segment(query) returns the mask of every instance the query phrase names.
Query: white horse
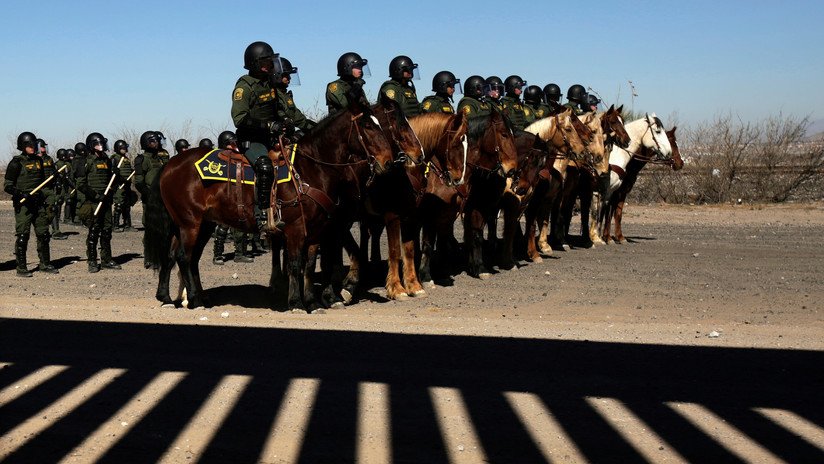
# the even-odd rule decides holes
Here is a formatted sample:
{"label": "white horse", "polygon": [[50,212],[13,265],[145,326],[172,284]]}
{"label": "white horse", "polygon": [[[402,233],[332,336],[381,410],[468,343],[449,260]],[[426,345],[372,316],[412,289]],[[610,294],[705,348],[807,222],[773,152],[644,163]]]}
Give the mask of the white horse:
{"label": "white horse", "polygon": [[613,193],[621,186],[628,164],[633,158],[645,161],[667,161],[672,159],[673,151],[662,122],[654,113],[647,113],[644,117],[626,124],[624,126],[630,138],[629,146],[624,148],[614,145],[609,155],[610,174],[609,185],[605,194],[600,200],[597,216],[597,221],[593,221],[589,236],[594,240],[603,243],[599,233],[602,229],[605,217],[608,212],[608,202]]}

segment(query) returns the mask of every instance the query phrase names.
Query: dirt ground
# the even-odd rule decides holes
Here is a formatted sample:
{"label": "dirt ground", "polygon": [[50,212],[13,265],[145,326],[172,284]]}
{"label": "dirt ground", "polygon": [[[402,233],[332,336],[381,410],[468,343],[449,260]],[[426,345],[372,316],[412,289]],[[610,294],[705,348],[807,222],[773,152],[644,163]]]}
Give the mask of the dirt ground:
{"label": "dirt ground", "polygon": [[[0,458],[15,462],[212,462],[824,462],[824,247],[824,204],[750,206],[628,206],[624,229],[631,243],[568,251],[480,280],[458,274],[452,284],[429,289],[426,297],[387,302],[381,285],[368,290],[359,303],[322,314],[294,314],[268,297],[269,255],[258,256],[253,264],[211,265],[211,243],[201,264],[203,284],[215,306],[204,310],[160,309],[154,298],[157,277],[143,268],[141,232],[114,234],[113,253],[123,270],[86,273],[84,228],[63,225],[70,239],[52,242],[52,256],[61,273],[24,279],[14,276],[13,220],[10,202],[0,202],[0,289],[0,364]],[[37,259],[32,236],[28,266],[35,268]]]}

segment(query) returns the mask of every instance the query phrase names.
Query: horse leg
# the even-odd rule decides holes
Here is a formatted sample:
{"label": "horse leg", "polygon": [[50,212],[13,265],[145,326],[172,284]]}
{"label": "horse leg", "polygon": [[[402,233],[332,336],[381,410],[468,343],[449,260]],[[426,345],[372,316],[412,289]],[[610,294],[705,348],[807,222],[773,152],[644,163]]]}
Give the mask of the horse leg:
{"label": "horse leg", "polygon": [[387,298],[404,300],[406,296],[406,290],[401,283],[399,265],[401,258],[401,244],[400,217],[394,213],[385,213],[385,222],[387,231],[388,253],[388,269],[385,286],[387,293]]}
{"label": "horse leg", "polygon": [[306,258],[303,271],[303,298],[307,311],[313,312],[319,308],[314,289],[314,275],[316,267],[319,245],[317,244],[307,246]]}
{"label": "horse leg", "polygon": [[[349,304],[353,299],[356,294],[361,278],[361,268],[364,261],[364,251],[357,244],[350,230],[347,230],[343,235],[343,246],[346,250],[350,260],[350,264],[349,271],[343,280],[340,295],[344,304]],[[335,306],[333,302],[332,306]]]}
{"label": "horse leg", "polygon": [[537,213],[540,207],[539,201],[543,199],[535,198],[533,197],[534,202],[528,206],[525,215],[525,234],[527,249],[527,258],[532,262],[538,263],[543,261],[539,253],[537,247],[536,237]]}
{"label": "horse leg", "polygon": [[179,246],[177,250],[176,257],[177,263],[180,268],[181,278],[184,282],[186,289],[190,308],[204,308],[201,291],[197,286],[192,267],[193,251],[196,245],[200,228],[199,223],[197,227],[187,228],[181,228],[179,232]]}
{"label": "horse leg", "polygon": [[482,212],[473,209],[464,213],[464,245],[469,247],[468,256],[468,265],[467,272],[471,277],[482,278],[488,277],[489,273],[484,266],[482,253],[483,241],[483,226],[485,222]]}
{"label": "horse leg", "polygon": [[192,251],[192,257],[190,263],[195,286],[199,291],[202,296],[202,305],[207,306],[209,305],[208,298],[205,294],[200,277],[199,266],[199,262],[202,256],[203,252],[211,237],[217,224],[211,222],[207,222],[202,224],[194,247]]}
{"label": "horse leg", "polygon": [[289,283],[287,301],[288,307],[291,311],[300,312],[305,312],[305,307],[303,302],[301,285],[303,282],[303,278],[302,274],[304,269],[303,262],[304,253],[303,239],[287,240],[286,245],[286,265]]}
{"label": "horse leg", "polygon": [[588,233],[591,241],[596,245],[605,245],[606,243],[601,237],[598,226],[599,224],[599,218],[603,205],[602,196],[598,191],[593,191],[591,198],[591,206],[589,218],[589,228]]}
{"label": "horse leg", "polygon": [[626,237],[622,234],[622,221],[623,211],[625,203],[625,198],[618,198],[615,207],[614,217],[615,225],[615,231],[614,238],[616,243],[622,243],[626,241]]}
{"label": "horse leg", "polygon": [[431,263],[436,237],[434,224],[432,223],[431,219],[423,220],[421,235],[421,259],[419,267],[419,279],[426,285],[430,287],[434,287],[434,284],[431,269]]}
{"label": "horse leg", "polygon": [[417,235],[418,228],[415,222],[411,219],[401,220],[400,227],[402,246],[403,274],[403,283],[408,295],[415,297],[421,297],[426,295],[426,291],[423,288],[417,276],[415,264]]}
{"label": "horse leg", "polygon": [[586,171],[581,171],[581,179],[577,193],[580,200],[580,210],[581,230],[580,234],[584,247],[589,248],[593,246],[593,243],[590,237],[590,231],[589,222],[593,196],[593,191],[591,187],[591,175]]}
{"label": "horse leg", "polygon": [[272,265],[269,284],[270,289],[273,291],[282,283],[283,275],[283,270],[281,266],[281,258],[282,242],[280,238],[270,234],[269,240],[270,244],[271,260]]}

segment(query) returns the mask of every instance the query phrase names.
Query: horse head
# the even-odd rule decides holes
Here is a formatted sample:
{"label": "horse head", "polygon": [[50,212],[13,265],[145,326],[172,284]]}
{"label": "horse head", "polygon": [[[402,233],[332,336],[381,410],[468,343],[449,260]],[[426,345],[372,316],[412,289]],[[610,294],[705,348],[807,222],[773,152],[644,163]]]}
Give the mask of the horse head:
{"label": "horse head", "polygon": [[673,126],[671,130],[665,132],[670,143],[672,150],[672,169],[675,171],[682,169],[684,165],[684,162],[680,154],[680,151],[676,142],[677,142],[675,134],[677,126]]}
{"label": "horse head", "polygon": [[425,155],[424,148],[397,102],[381,92],[379,102],[371,108],[378,119],[385,134],[390,141],[394,152],[394,166],[403,167],[409,164],[421,164],[425,162]]}
{"label": "horse head", "polygon": [[643,119],[646,125],[646,128],[641,136],[641,142],[642,146],[652,152],[655,160],[660,161],[668,161],[672,160],[673,152],[672,147],[667,136],[664,126],[660,119],[653,113],[647,113]]}
{"label": "horse head", "polygon": [[514,135],[511,129],[511,125],[505,117],[497,110],[493,109],[489,116],[471,118],[468,122],[467,134],[469,143],[468,158],[467,163],[475,169],[497,174],[503,177],[510,173],[517,168],[517,152],[514,141]]}
{"label": "horse head", "polygon": [[349,126],[347,138],[347,149],[350,154],[360,153],[369,162],[371,170],[376,174],[386,173],[393,163],[394,154],[390,140],[386,136],[378,118],[374,114],[360,86],[353,86],[347,96],[349,104],[338,118],[342,118],[344,113],[349,120]]}
{"label": "horse head", "polygon": [[586,144],[585,160],[592,167],[599,176],[605,176],[609,175],[609,158],[606,154],[606,139],[601,120],[601,115],[594,113],[587,113],[581,121],[592,131],[592,138]]}
{"label": "horse head", "polygon": [[468,151],[467,131],[468,129],[467,118],[464,112],[450,115],[446,123],[443,137],[441,139],[441,144],[437,153],[442,156],[441,162],[441,166],[445,166],[444,173],[444,182],[448,185],[462,185],[465,181]]}
{"label": "horse head", "polygon": [[516,138],[516,147],[518,151],[518,167],[511,177],[511,181],[509,186],[510,190],[518,196],[522,197],[528,193],[533,186],[537,178],[539,172],[545,165],[547,158],[549,148],[547,144],[540,136],[527,131],[517,133]]}
{"label": "horse head", "polygon": [[622,148],[628,148],[631,139],[624,126],[624,122],[621,115],[622,113],[623,105],[616,109],[612,104],[606,113],[604,113],[602,117],[602,123],[603,129],[606,134],[608,145],[615,144]]}

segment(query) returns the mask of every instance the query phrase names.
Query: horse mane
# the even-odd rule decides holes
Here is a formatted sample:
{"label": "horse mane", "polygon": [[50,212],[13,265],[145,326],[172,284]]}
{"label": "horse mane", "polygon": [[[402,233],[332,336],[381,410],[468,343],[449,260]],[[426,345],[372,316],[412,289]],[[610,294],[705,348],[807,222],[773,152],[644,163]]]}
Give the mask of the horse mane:
{"label": "horse mane", "polygon": [[542,139],[546,139],[545,135],[549,130],[554,121],[554,118],[549,117],[537,120],[525,128],[525,131],[539,136]]}
{"label": "horse mane", "polygon": [[[474,117],[468,120],[467,137],[471,140],[476,141],[482,138],[489,125],[492,116],[482,117]],[[511,121],[493,106],[492,111],[500,115],[507,129],[514,134],[514,129]]]}
{"label": "horse mane", "polygon": [[421,143],[425,147],[432,147],[437,146],[441,137],[444,135],[444,129],[447,122],[453,115],[442,113],[423,113],[410,120],[410,124],[413,124],[414,131]]}

